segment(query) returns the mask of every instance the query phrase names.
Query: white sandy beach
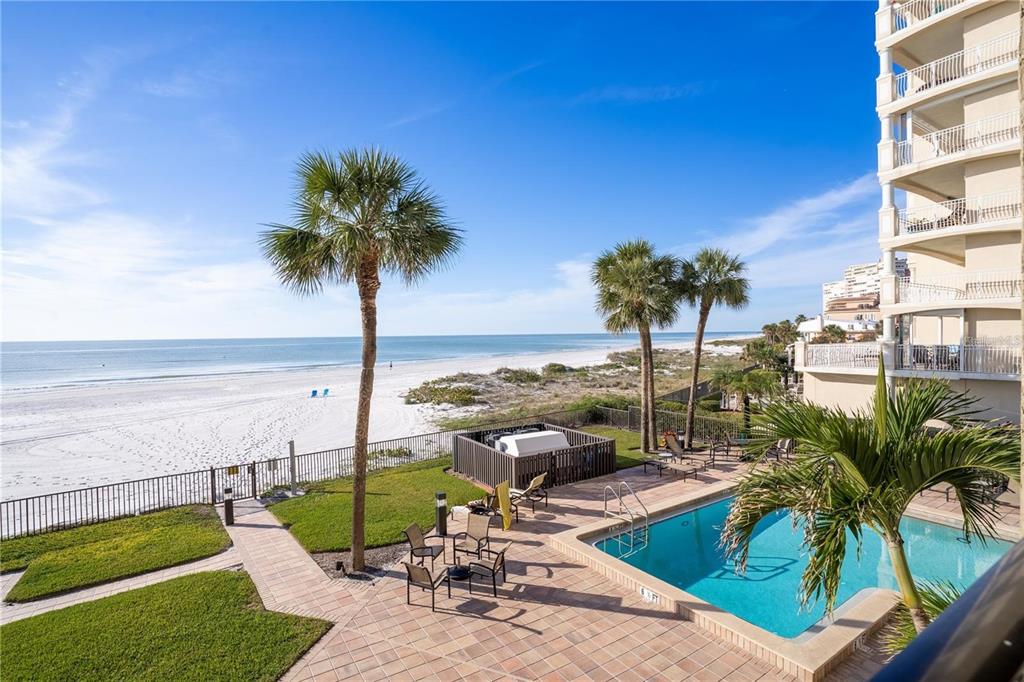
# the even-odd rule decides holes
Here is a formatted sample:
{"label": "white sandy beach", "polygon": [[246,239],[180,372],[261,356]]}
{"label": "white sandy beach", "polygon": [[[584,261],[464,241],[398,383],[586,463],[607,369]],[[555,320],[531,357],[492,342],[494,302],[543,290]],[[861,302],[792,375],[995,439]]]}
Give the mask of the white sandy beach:
{"label": "white sandy beach", "polygon": [[[348,366],[177,379],[81,385],[70,387],[5,391],[2,398],[0,473],[3,500],[138,478],[286,456],[288,440],[294,440],[299,453],[351,445],[353,438],[359,367]],[[401,396],[410,388],[430,379],[458,372],[489,372],[503,366],[538,368],[550,361],[579,366],[604,362],[608,348],[525,355],[451,359],[377,366],[370,430],[371,441],[432,431],[433,406],[406,405]],[[311,389],[331,388],[329,398],[309,398]],[[693,344],[677,343],[658,347],[684,349]],[[717,348],[728,353],[737,347]]]}

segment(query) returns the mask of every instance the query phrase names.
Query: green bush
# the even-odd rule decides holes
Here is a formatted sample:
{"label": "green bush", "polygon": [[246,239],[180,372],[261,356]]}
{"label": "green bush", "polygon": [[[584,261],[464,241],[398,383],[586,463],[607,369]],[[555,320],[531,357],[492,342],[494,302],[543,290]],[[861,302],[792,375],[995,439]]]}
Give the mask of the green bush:
{"label": "green bush", "polygon": [[686,413],[687,409],[687,404],[676,401],[666,400],[656,401],[656,409],[662,411]]}
{"label": "green bush", "polygon": [[535,383],[541,381],[542,378],[540,373],[534,370],[526,369],[515,369],[504,367],[497,370],[495,373],[498,377],[507,382],[517,384]]}
{"label": "green bush", "polygon": [[450,404],[458,406],[474,405],[480,392],[477,388],[466,385],[450,385],[444,382],[444,378],[425,382],[418,387],[413,388],[408,391],[405,397],[405,404]]}
{"label": "green bush", "polygon": [[575,372],[574,368],[560,363],[549,363],[543,366],[542,371],[543,375],[548,377],[566,374]]}

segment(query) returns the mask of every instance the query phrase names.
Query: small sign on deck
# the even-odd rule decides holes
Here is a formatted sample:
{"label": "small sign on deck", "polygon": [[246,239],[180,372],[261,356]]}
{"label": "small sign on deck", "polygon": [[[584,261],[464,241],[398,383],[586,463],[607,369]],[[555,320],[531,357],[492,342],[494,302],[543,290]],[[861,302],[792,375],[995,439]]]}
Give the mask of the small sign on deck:
{"label": "small sign on deck", "polygon": [[238,475],[239,471],[239,467],[236,465],[234,466],[228,466],[227,471],[228,475]]}

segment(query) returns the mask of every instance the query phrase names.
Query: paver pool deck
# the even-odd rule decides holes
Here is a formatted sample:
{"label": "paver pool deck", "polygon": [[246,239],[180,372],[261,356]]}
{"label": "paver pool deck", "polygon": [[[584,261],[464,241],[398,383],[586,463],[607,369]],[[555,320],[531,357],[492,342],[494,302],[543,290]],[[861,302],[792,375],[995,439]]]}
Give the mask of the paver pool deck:
{"label": "paver pool deck", "polygon": [[[450,600],[443,586],[437,596],[437,613],[430,612],[430,594],[413,589],[413,605],[406,605],[405,573],[400,565],[375,583],[362,585],[329,578],[267,510],[253,507],[244,510],[229,530],[244,564],[269,609],[326,618],[337,624],[286,674],[285,680],[458,680],[462,679],[593,680],[786,680],[795,678],[693,624],[645,602],[639,594],[611,582],[596,571],[574,561],[551,546],[550,538],[561,531],[586,525],[602,518],[604,485],[626,479],[649,505],[740,475],[740,465],[707,472],[695,480],[645,473],[639,468],[621,471],[615,475],[551,489],[549,506],[521,510],[521,520],[507,532],[492,526],[491,538],[497,548],[509,543],[508,577],[495,598],[482,588],[470,595],[465,583],[454,583]],[[828,675],[830,680],[866,680],[878,670],[884,660],[869,643]],[[956,508],[940,494],[925,493],[920,502],[929,508]],[[1010,530],[1016,522],[1016,508],[1007,508],[1004,522]],[[449,534],[462,529],[463,519],[449,520]]]}

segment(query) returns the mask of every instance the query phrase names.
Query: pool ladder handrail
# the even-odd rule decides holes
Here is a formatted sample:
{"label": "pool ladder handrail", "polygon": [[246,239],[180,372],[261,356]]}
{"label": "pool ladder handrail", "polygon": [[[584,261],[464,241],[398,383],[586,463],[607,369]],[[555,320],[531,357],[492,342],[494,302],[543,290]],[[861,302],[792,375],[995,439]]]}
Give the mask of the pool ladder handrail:
{"label": "pool ladder handrail", "polygon": [[[624,552],[619,554],[619,558],[624,558],[647,546],[649,531],[649,514],[645,505],[627,481],[619,481],[617,491],[609,484],[604,487],[604,518],[612,517],[629,523],[629,532],[613,536],[621,550],[624,544],[628,549]],[[635,512],[625,500],[624,490],[635,499],[639,509]],[[618,507],[615,511],[608,509],[609,492],[615,497],[618,503]],[[640,523],[638,539],[638,522]],[[628,543],[624,540],[624,536],[628,539]]]}

